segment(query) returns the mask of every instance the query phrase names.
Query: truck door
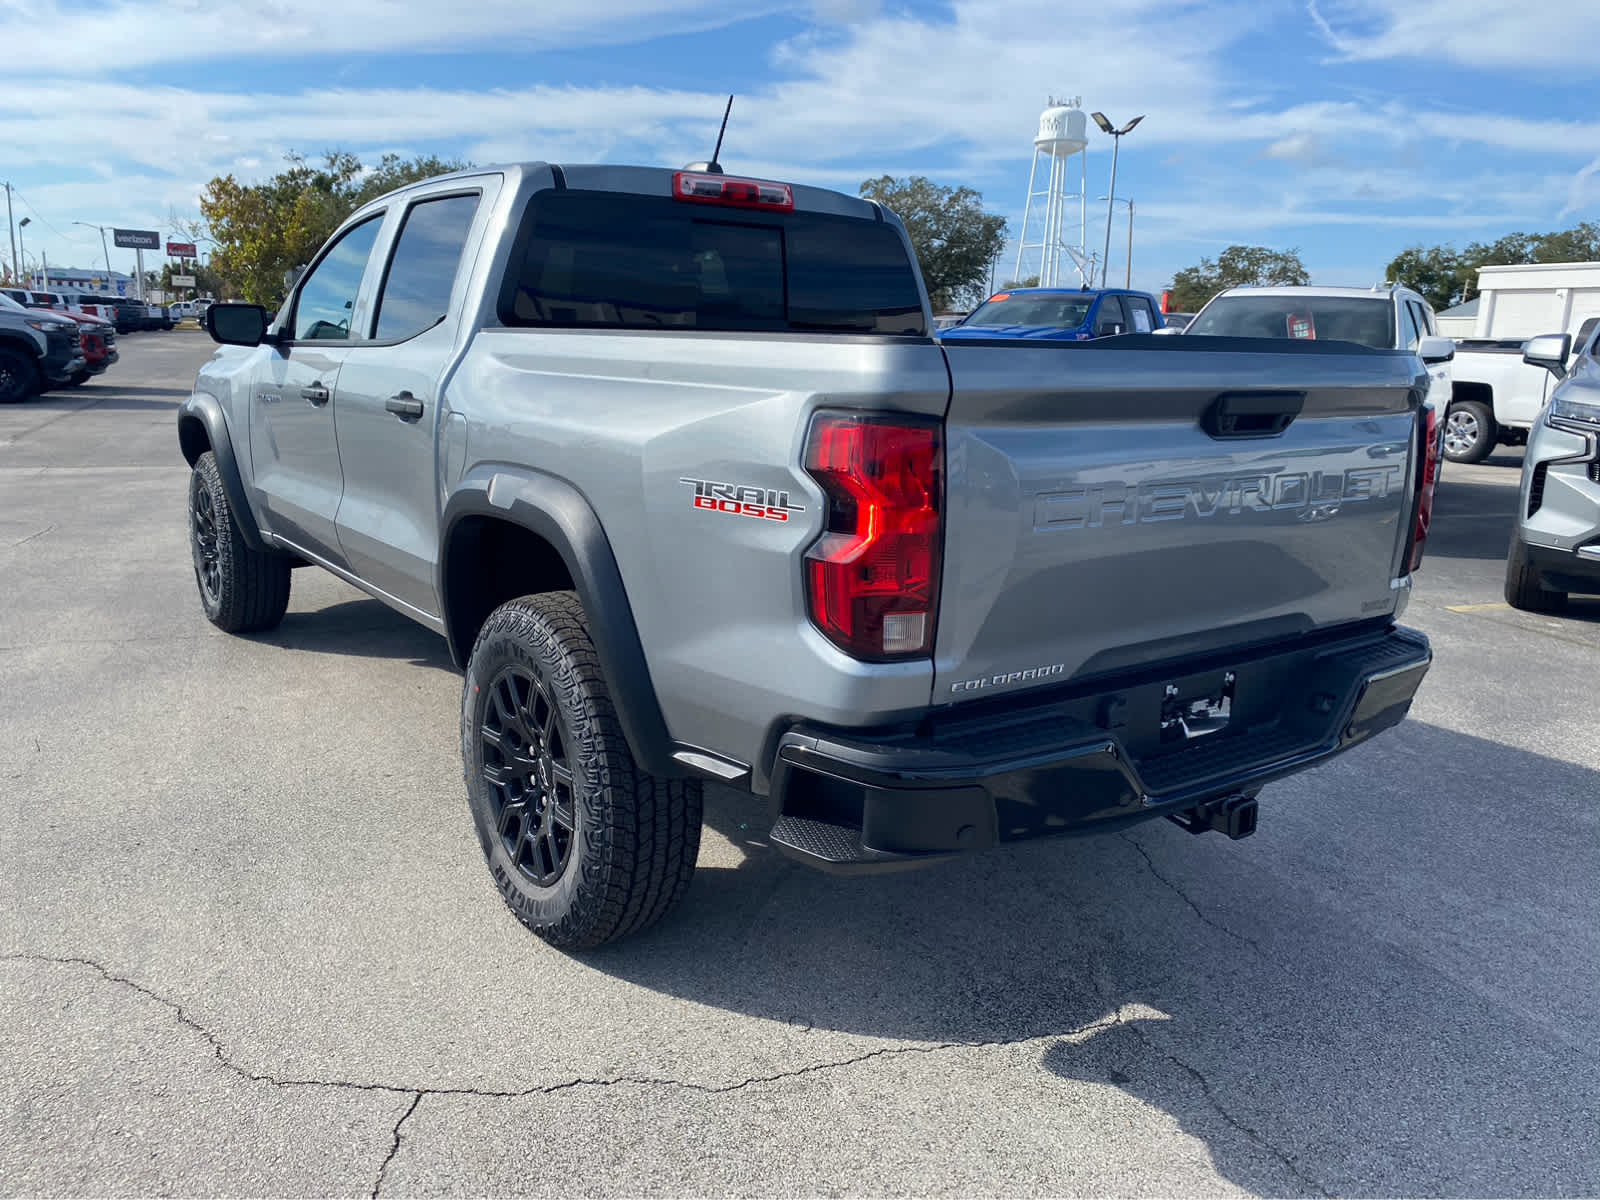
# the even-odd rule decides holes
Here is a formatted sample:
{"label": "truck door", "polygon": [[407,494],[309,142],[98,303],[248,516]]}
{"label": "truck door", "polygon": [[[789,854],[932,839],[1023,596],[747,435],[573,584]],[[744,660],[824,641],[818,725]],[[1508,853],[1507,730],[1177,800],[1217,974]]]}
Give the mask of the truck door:
{"label": "truck door", "polygon": [[434,193],[423,193],[403,214],[374,307],[371,337],[350,348],[341,372],[335,423],[345,481],[337,519],[339,543],[352,569],[367,582],[430,617],[439,613],[434,571],[439,542],[440,482],[435,451],[445,433],[441,393],[457,343],[471,257],[467,252],[482,236],[473,237],[488,180],[476,180]]}
{"label": "truck door", "polygon": [[291,340],[265,349],[252,383],[250,448],[253,474],[273,530],[300,547],[343,566],[334,524],[343,484],[334,420],[337,382],[351,334],[360,286],[383,219],[380,214],[355,225],[339,236],[302,280],[286,325]]}

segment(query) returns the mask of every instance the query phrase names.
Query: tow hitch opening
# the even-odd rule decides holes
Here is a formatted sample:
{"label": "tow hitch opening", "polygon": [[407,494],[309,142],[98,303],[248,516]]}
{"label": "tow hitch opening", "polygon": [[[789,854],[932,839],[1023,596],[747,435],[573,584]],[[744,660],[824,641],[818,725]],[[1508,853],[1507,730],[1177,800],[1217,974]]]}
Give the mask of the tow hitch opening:
{"label": "tow hitch opening", "polygon": [[1230,839],[1237,840],[1250,836],[1257,830],[1257,800],[1255,796],[1236,794],[1169,815],[1168,819],[1194,835],[1214,831],[1226,834]]}

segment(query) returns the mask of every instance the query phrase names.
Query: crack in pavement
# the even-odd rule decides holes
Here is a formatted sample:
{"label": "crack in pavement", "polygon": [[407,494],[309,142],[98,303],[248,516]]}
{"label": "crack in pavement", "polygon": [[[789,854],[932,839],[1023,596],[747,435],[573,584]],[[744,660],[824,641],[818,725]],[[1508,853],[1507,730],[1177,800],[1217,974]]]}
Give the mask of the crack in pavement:
{"label": "crack in pavement", "polygon": [[54,530],[57,526],[53,523],[10,544],[9,549],[13,549],[45,535]]}
{"label": "crack in pavement", "polygon": [[1250,948],[1263,959],[1270,962],[1270,958],[1257,941],[1232,929],[1207,915],[1189,896],[1184,890],[1160,871],[1149,853],[1141,843],[1124,832],[1119,832],[1117,836],[1136,850],[1143,859],[1149,871],[1154,878],[1181,899],[1200,921]]}
{"label": "crack in pavement", "polygon": [[[853,1067],[870,1060],[916,1054],[929,1055],[948,1051],[1006,1048],[1042,1040],[1081,1042],[1099,1032],[1121,1026],[1131,1029],[1148,1051],[1192,1077],[1209,1105],[1225,1123],[1276,1159],[1305,1188],[1325,1197],[1333,1195],[1300,1169],[1292,1156],[1223,1106],[1203,1072],[1157,1045],[1138,1022],[1129,1019],[1120,1005],[1109,1015],[1064,1032],[977,1041],[951,1041],[905,1046],[882,1046],[845,1058],[819,1062],[725,1084],[710,1084],[650,1076],[581,1077],[555,1083],[508,1090],[461,1087],[435,1087],[335,1079],[287,1078],[256,1071],[235,1062],[226,1044],[190,1014],[184,1005],[93,960],[77,956],[56,956],[25,952],[0,953],[0,962],[16,962],[85,968],[105,981],[129,989],[169,1010],[180,1025],[203,1038],[222,1067],[243,1079],[276,1087],[320,1087],[408,1096],[411,1101],[392,1127],[390,1143],[376,1173],[371,1196],[377,1198],[402,1144],[404,1128],[428,1096],[454,1096],[490,1099],[526,1098],[584,1088],[606,1088],[625,1085],[678,1089],[708,1095],[724,1095],[752,1087]],[[1106,1004],[1112,1003],[1097,982],[1097,988]]]}
{"label": "crack in pavement", "polygon": [[[1036,1041],[1082,1038],[1123,1023],[1120,1012],[1063,1032],[977,1041],[953,1041],[902,1046],[882,1046],[847,1058],[814,1063],[767,1075],[751,1076],[734,1083],[712,1084],[650,1076],[580,1077],[556,1083],[506,1090],[463,1087],[435,1087],[334,1079],[286,1078],[255,1071],[234,1061],[224,1043],[188,1013],[185,1006],[88,958],[72,956],[54,956],[23,952],[0,953],[0,960],[88,968],[106,981],[126,987],[172,1011],[180,1025],[200,1035],[212,1049],[215,1058],[226,1070],[247,1080],[277,1087],[316,1087],[375,1092],[420,1098],[426,1096],[458,1096],[495,1099],[527,1098],[581,1088],[603,1088],[624,1085],[671,1088],[711,1095],[732,1093],[750,1087],[853,1066],[878,1058],[966,1049],[1006,1048]],[[415,1111],[415,1102],[396,1127]]]}
{"label": "crack in pavement", "polygon": [[1131,1022],[1124,1022],[1151,1054],[1165,1060],[1191,1077],[1199,1087],[1205,1100],[1224,1122],[1277,1160],[1292,1177],[1308,1190],[1324,1197],[1333,1197],[1336,1193],[1330,1191],[1300,1169],[1294,1157],[1271,1141],[1261,1133],[1232,1114],[1216,1095],[1206,1075],[1184,1060],[1158,1046],[1142,1026]]}
{"label": "crack in pavement", "polygon": [[373,1200],[377,1200],[383,1185],[387,1170],[399,1151],[403,1126],[416,1111],[421,1102],[424,1092],[418,1091],[414,1096],[411,1104],[395,1123],[392,1133],[392,1144],[379,1169],[370,1195]]}

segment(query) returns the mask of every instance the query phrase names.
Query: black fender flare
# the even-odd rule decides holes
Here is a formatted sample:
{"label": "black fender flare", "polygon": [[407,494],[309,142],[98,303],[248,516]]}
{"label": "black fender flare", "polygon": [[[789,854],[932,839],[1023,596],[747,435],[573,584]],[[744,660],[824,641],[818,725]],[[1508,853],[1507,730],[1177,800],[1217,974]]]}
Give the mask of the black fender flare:
{"label": "black fender flare", "polygon": [[482,466],[465,475],[447,500],[441,520],[441,551],[437,568],[437,581],[452,659],[464,669],[473,647],[458,644],[458,631],[450,620],[449,555],[457,525],[466,517],[487,517],[518,525],[546,541],[562,559],[580,600],[621,728],[637,763],[647,772],[658,777],[682,777],[685,769],[671,757],[676,748],[663,716],[617,562],[600,520],[587,501],[571,484],[542,472],[510,466]]}
{"label": "black fender flare", "polygon": [[220,402],[210,394],[197,392],[191,394],[179,407],[177,415],[180,447],[191,468],[207,447],[213,453],[223,485],[243,538],[251,550],[260,551],[268,549],[256,525],[252,509],[248,504],[243,483]]}

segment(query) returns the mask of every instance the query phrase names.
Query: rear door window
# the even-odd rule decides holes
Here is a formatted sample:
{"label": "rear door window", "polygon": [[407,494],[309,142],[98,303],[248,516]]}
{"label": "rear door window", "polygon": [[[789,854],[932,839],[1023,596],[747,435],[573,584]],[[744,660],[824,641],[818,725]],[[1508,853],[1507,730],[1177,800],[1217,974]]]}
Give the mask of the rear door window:
{"label": "rear door window", "polygon": [[670,198],[564,189],[536,194],[525,219],[525,251],[502,291],[501,318],[511,325],[730,331],[816,331],[925,336],[921,297],[909,258],[894,227],[876,221],[811,213],[770,214],[685,205]]}
{"label": "rear door window", "polygon": [[408,210],[389,263],[378,303],[375,337],[380,340],[396,340],[410,337],[432,327],[447,315],[451,293],[480,197],[475,193],[419,201]]}
{"label": "rear door window", "polygon": [[1130,332],[1141,333],[1151,333],[1155,327],[1153,310],[1148,300],[1140,296],[1124,296],[1123,300],[1131,321]]}

